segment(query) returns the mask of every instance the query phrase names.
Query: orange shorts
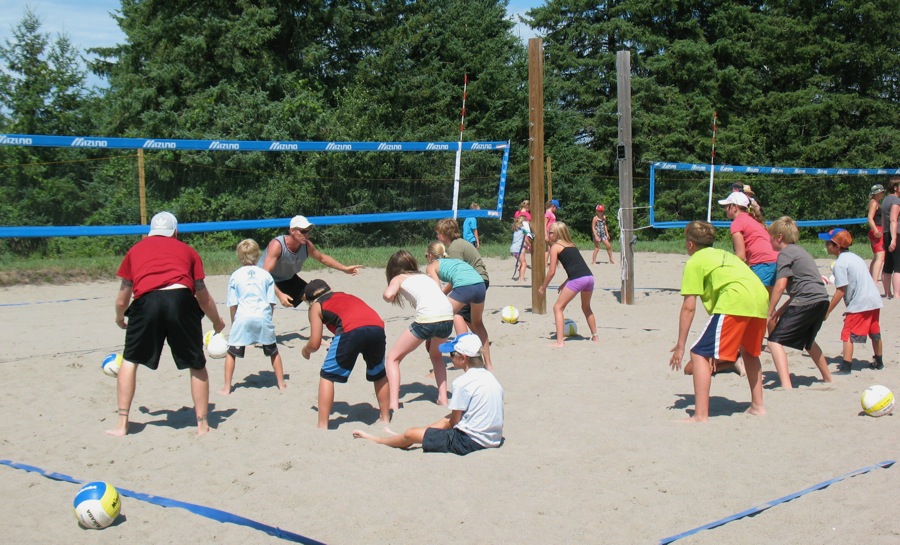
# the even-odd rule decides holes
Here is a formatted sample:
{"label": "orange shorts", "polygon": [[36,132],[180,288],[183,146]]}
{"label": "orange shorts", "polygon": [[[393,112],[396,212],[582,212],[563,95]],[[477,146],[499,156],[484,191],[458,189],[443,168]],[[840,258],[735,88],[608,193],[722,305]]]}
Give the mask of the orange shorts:
{"label": "orange shorts", "polygon": [[690,352],[704,357],[711,358],[726,362],[736,361],[742,347],[751,356],[759,356],[761,352],[762,342],[766,332],[766,319],[749,317],[715,314],[709,317],[705,330],[691,348]]}
{"label": "orange shorts", "polygon": [[875,340],[880,340],[880,309],[876,309],[857,313],[849,313],[845,315],[843,328],[841,332],[841,339],[843,342],[866,343],[867,337]]}

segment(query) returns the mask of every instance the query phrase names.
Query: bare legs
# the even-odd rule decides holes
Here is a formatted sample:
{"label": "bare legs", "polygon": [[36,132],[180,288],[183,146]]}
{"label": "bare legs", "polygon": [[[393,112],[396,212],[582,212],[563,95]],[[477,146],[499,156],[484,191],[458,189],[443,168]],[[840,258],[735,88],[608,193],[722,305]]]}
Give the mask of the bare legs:
{"label": "bare legs", "polygon": [[[564,311],[566,307],[574,298],[577,292],[565,287],[563,287],[553,308],[556,331],[556,341],[549,346],[556,348],[564,347]],[[599,338],[597,334],[596,321],[590,303],[592,292],[586,291],[581,291],[581,307],[588,324],[591,334],[591,340],[595,342],[599,342]]]}
{"label": "bare legs", "polygon": [[[778,374],[781,387],[785,389],[792,389],[793,387],[788,369],[787,356],[784,347],[779,343],[770,341],[768,345],[772,357]],[[810,356],[821,374],[823,382],[832,382],[832,377],[825,358],[820,348],[817,343],[813,342],[808,351]]]}
{"label": "bare legs", "polygon": [[686,422],[704,422],[708,421],[709,413],[709,408],[710,388],[712,372],[712,360],[690,352],[690,370],[686,365],[684,373],[692,375],[695,398],[695,411],[693,416],[684,420]]}
{"label": "bare legs", "polygon": [[880,278],[882,278],[882,273],[885,257],[885,251],[875,252],[872,260],[870,264],[870,272],[876,284],[876,286]]}
{"label": "bare legs", "polygon": [[[695,411],[693,416],[682,421],[685,422],[707,422],[709,417],[710,390],[712,371],[712,359],[691,353],[690,361],[684,370],[685,374],[692,375],[695,397]],[[741,356],[743,360],[747,378],[751,393],[751,404],[746,413],[758,416],[766,415],[766,411],[763,401],[763,393],[761,363],[758,356],[749,356],[746,351],[741,350]]]}
{"label": "bare legs", "polygon": [[197,421],[198,435],[203,435],[209,431],[208,418],[209,384],[207,368],[190,370],[191,380],[191,394],[194,402]]}
{"label": "bare legs", "polygon": [[[407,328],[400,336],[388,354],[385,363],[387,378],[389,386],[389,408],[393,410],[399,410],[400,364],[404,357],[424,342],[414,336]],[[447,339],[432,339],[429,343],[429,353],[433,366],[435,379],[438,389],[438,405],[444,405],[448,403],[447,394],[446,369],[438,346]]]}
{"label": "bare legs", "polygon": [[[223,395],[230,395],[232,388],[233,376],[236,364],[236,359],[230,352],[226,354],[224,368],[224,384],[223,389],[218,392]],[[279,390],[285,390],[287,386],[284,379],[283,365],[280,353],[276,353],[270,357],[276,380],[277,386]]]}
{"label": "bare legs", "polygon": [[[317,427],[321,429],[328,429],[329,419],[333,408],[334,398],[334,383],[330,380],[320,377],[318,392],[318,418]],[[390,423],[389,394],[388,381],[385,376],[373,383],[375,392],[379,407],[380,418],[380,422],[385,425]]]}
{"label": "bare legs", "polygon": [[599,338],[597,332],[596,322],[594,314],[591,307],[591,298],[594,292],[585,291],[581,291],[581,302],[582,310],[588,324],[591,335],[591,340],[596,343],[599,343]]}
{"label": "bare legs", "polygon": [[224,382],[223,389],[219,391],[220,394],[225,395],[230,395],[232,388],[233,375],[236,363],[236,357],[229,352],[227,352],[225,357],[224,372]]}
{"label": "bare legs", "polygon": [[354,438],[363,438],[377,443],[395,448],[407,449],[416,444],[421,444],[424,438],[425,430],[429,428],[446,429],[450,429],[450,422],[449,418],[445,418],[426,427],[409,428],[404,433],[395,435],[385,438],[381,438],[367,433],[360,430],[354,430],[352,434]]}
{"label": "bare legs", "polygon": [[523,249],[520,253],[518,259],[518,277],[520,283],[526,283],[527,260],[526,259],[527,254]]}
{"label": "bare legs", "polygon": [[126,360],[123,360],[117,378],[117,405],[118,409],[117,424],[115,428],[106,431],[106,434],[113,436],[123,436],[127,434],[130,407],[132,403],[136,387],[136,377],[137,365]]}
{"label": "bare legs", "polygon": [[[128,431],[128,421],[130,409],[136,389],[136,377],[137,365],[123,360],[117,379],[117,399],[118,407],[117,424],[115,428],[105,432],[110,436],[125,436]],[[207,369],[190,369],[191,395],[194,403],[197,422],[197,435],[205,435],[209,430],[208,419],[209,383]]]}
{"label": "bare legs", "polygon": [[[487,331],[483,321],[484,302],[480,303],[468,303],[470,307],[470,330],[477,335],[483,344],[482,352],[484,359],[486,369],[490,371],[493,369],[490,352],[490,343]],[[468,330],[460,331],[459,324],[461,320],[464,325],[464,320],[456,313],[465,306],[465,303],[450,299],[454,312],[454,322],[456,326],[457,335]]]}

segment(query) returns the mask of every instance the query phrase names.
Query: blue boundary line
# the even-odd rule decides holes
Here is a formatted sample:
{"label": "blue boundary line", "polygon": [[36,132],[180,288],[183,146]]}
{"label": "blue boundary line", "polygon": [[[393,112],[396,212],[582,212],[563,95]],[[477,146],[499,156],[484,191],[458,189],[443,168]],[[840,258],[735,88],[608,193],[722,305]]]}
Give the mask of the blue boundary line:
{"label": "blue boundary line", "polygon": [[893,460],[888,460],[856,470],[841,476],[830,479],[800,491],[746,510],[731,516],[724,518],[676,535],[664,538],[659,541],[659,545],[665,545],[707,529],[711,529],[739,519],[754,515],[779,504],[787,502],[814,491],[822,489],[836,483],[855,476],[867,473],[880,468],[886,469],[897,463]]}
{"label": "blue boundary line", "polygon": [[[119,493],[123,496],[130,497],[167,508],[172,507],[184,509],[192,513],[223,523],[229,523],[244,526],[261,531],[278,538],[307,545],[325,545],[324,543],[287,531],[220,510],[180,501],[133,491],[115,486]],[[7,460],[0,460],[0,464],[16,469],[39,474],[49,479],[77,484],[81,484],[85,482],[64,474],[53,472],[49,472],[40,468]]]}

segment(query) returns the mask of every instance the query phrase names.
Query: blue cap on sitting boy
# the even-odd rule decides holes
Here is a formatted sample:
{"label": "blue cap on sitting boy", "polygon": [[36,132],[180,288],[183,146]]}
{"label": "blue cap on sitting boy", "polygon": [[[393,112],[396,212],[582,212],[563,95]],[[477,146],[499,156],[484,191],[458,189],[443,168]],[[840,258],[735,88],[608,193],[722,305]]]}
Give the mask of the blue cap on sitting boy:
{"label": "blue cap on sitting boy", "polygon": [[557,209],[561,209],[561,206],[558,200],[554,199],[550,201],[551,205],[555,206]]}
{"label": "blue cap on sitting boy", "polygon": [[819,233],[818,237],[825,241],[830,241],[841,248],[848,248],[853,244],[853,239],[849,232],[842,228],[836,228],[824,233]]}
{"label": "blue cap on sitting boy", "polygon": [[472,333],[462,333],[452,340],[442,344],[439,347],[440,352],[445,353],[456,352],[469,357],[474,357],[479,356],[482,348],[482,344],[478,336]]}

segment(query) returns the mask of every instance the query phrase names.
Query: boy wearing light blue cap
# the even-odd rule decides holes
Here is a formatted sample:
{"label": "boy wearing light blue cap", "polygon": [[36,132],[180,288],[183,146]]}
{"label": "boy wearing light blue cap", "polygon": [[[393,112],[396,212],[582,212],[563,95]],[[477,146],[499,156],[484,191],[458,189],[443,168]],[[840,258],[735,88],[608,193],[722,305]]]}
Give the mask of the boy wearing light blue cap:
{"label": "boy wearing light blue cap", "polygon": [[396,448],[408,449],[416,444],[422,444],[423,452],[440,452],[464,455],[482,449],[499,447],[502,443],[502,430],[504,417],[503,404],[503,389],[492,373],[484,368],[484,362],[481,355],[482,344],[477,334],[465,333],[439,346],[440,352],[449,353],[454,366],[463,368],[465,373],[452,382],[452,396],[449,402],[450,415],[426,427],[409,428],[404,433],[385,438],[380,438],[359,430],[353,431],[353,436]]}

